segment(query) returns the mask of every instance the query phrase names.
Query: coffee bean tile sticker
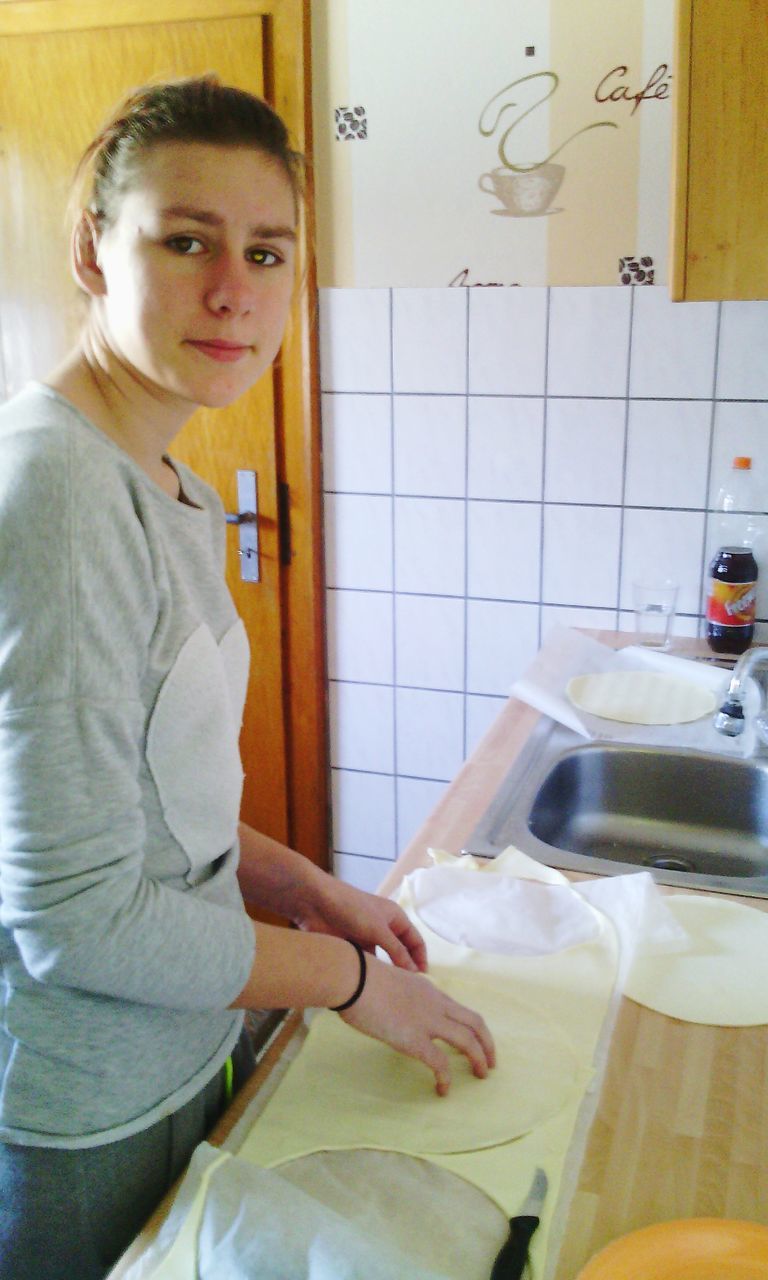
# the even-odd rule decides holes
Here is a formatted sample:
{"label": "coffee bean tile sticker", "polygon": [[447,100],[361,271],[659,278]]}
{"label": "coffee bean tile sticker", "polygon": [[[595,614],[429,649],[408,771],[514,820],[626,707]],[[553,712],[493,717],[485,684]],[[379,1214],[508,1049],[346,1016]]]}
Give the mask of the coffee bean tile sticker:
{"label": "coffee bean tile sticker", "polygon": [[649,256],[638,257],[620,257],[619,262],[619,280],[622,285],[652,285],[654,281],[654,265],[653,258]]}
{"label": "coffee bean tile sticker", "polygon": [[336,139],[344,141],[351,140],[366,140],[368,136],[368,124],[366,110],[362,105],[352,107],[342,106],[335,108],[335,125]]}

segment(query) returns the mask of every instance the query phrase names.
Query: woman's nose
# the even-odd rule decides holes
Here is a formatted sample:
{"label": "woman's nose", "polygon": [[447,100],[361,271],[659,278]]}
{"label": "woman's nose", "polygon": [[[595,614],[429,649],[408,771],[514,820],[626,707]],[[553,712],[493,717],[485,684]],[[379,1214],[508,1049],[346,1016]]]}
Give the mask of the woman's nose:
{"label": "woman's nose", "polygon": [[224,255],[212,265],[211,275],[207,283],[205,302],[209,309],[218,315],[246,315],[252,310],[254,296],[253,284],[248,265],[243,259],[228,255]]}

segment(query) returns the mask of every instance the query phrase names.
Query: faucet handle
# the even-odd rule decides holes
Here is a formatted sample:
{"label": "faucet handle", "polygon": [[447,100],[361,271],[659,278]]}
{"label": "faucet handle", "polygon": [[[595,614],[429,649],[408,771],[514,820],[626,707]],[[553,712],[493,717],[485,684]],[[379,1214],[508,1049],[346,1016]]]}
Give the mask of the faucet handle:
{"label": "faucet handle", "polygon": [[727,736],[734,737],[739,736],[745,728],[744,710],[741,701],[737,698],[729,696],[715,715],[713,719],[713,724],[716,731]]}

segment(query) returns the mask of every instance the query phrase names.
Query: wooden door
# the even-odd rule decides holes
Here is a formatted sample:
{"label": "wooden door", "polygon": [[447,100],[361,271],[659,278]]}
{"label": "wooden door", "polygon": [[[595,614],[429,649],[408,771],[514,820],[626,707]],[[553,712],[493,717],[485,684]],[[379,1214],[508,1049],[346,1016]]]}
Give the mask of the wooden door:
{"label": "wooden door", "polygon": [[[72,345],[82,306],[69,274],[64,211],[75,161],[106,114],[126,90],[149,80],[215,71],[225,81],[267,97],[283,115],[299,148],[307,147],[305,39],[307,17],[301,0],[111,0],[107,6],[95,0],[0,0],[0,205],[0,338],[7,395],[31,378],[43,376]],[[251,825],[299,848],[323,866],[327,858],[326,750],[320,562],[320,493],[313,348],[309,323],[312,283],[303,236],[299,256],[300,285],[280,361],[243,400],[226,410],[198,410],[170,449],[218,489],[228,510],[236,510],[236,470],[255,470],[258,474],[260,583],[241,582],[237,528],[228,528],[228,580],[251,642],[252,667],[241,747],[246,775],[243,816]],[[279,499],[289,493],[291,557],[279,540]]]}

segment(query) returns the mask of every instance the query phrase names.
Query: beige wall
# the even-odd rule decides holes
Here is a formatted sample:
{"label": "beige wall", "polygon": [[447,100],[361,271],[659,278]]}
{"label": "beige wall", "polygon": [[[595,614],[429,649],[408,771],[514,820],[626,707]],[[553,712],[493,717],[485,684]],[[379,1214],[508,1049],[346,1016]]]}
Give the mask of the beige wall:
{"label": "beige wall", "polygon": [[[520,0],[513,6],[501,0],[387,0],[327,0],[314,6],[313,33],[315,140],[320,284],[334,287],[446,286],[450,284],[617,284],[619,257],[635,255],[653,257],[656,284],[666,280],[669,148],[672,82],[666,69],[672,57],[672,4],[665,0]],[[367,138],[337,141],[334,111],[343,106],[366,109]],[[482,176],[495,169],[504,171],[501,181]]]}

